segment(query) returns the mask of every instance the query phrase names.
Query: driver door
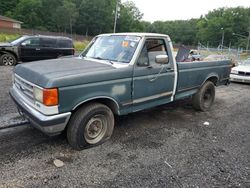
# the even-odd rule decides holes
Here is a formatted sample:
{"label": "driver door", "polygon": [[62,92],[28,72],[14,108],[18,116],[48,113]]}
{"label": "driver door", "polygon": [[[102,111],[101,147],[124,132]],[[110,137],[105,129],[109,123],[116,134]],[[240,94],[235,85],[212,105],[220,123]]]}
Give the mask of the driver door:
{"label": "driver door", "polygon": [[22,61],[32,61],[39,60],[40,55],[41,57],[40,50],[41,50],[40,47],[40,39],[36,37],[34,38],[30,38],[26,40],[23,42],[22,43],[20,47],[20,56]]}
{"label": "driver door", "polygon": [[133,93],[133,111],[137,111],[143,109],[155,106],[166,103],[170,101],[173,95],[173,91],[175,79],[175,76],[173,62],[169,61],[164,64],[160,64],[156,62],[156,57],[160,55],[168,55],[168,51],[165,39],[161,38],[146,39],[143,49],[142,49],[138,60],[135,66],[134,70],[133,85],[134,88]]}

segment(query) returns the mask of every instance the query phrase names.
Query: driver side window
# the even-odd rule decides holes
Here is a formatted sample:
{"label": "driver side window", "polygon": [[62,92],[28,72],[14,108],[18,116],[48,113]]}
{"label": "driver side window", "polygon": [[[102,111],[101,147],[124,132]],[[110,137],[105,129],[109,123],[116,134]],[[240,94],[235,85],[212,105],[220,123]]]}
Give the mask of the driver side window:
{"label": "driver side window", "polygon": [[156,56],[159,55],[168,55],[165,43],[166,42],[162,39],[147,39],[142,50],[138,60],[138,65],[141,66],[149,66],[151,64],[155,63]]}
{"label": "driver side window", "polygon": [[30,47],[35,47],[40,45],[40,41],[39,38],[30,38],[32,39],[28,39],[23,42],[22,41],[22,45],[24,45]]}
{"label": "driver side window", "polygon": [[137,65],[138,63],[138,66],[149,66],[149,62],[148,53],[145,43],[144,46],[139,57],[138,61]]}

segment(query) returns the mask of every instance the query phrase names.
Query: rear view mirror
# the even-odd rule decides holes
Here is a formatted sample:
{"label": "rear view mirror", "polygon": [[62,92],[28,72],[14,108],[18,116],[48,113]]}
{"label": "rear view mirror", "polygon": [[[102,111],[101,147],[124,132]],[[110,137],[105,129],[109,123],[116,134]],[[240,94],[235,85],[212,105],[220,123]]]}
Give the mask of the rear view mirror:
{"label": "rear view mirror", "polygon": [[155,62],[158,64],[167,64],[169,61],[168,55],[157,55],[155,59]]}

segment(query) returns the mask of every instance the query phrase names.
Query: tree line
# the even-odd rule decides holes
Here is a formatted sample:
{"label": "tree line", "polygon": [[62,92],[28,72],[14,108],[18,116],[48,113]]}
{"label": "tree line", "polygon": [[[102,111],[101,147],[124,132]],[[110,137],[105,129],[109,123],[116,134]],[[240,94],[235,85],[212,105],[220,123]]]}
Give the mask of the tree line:
{"label": "tree line", "polygon": [[[0,15],[8,16],[24,22],[23,27],[28,28],[53,31],[58,32],[70,32],[92,36],[101,33],[113,31],[113,25],[114,21],[116,4],[117,0],[7,0],[0,0]],[[140,22],[142,18],[142,14],[134,4],[133,2],[128,2],[124,3],[120,3],[119,14],[117,25],[117,32],[126,31],[136,31],[143,30],[142,25]]]}
{"label": "tree line", "polygon": [[[117,23],[117,32],[148,32],[168,34],[176,44],[195,45],[200,44],[217,47],[223,42],[223,46],[240,47],[246,48],[250,27],[250,8],[239,7],[235,8],[220,8],[213,10],[197,19],[169,21],[156,21],[152,23],[142,20],[143,15],[133,2],[128,1],[124,3],[119,2],[119,7]],[[113,32],[115,12],[117,0],[32,0],[0,0],[0,15],[11,17],[24,22],[23,27],[41,30],[46,30],[58,32],[65,32],[91,36],[103,33]]]}

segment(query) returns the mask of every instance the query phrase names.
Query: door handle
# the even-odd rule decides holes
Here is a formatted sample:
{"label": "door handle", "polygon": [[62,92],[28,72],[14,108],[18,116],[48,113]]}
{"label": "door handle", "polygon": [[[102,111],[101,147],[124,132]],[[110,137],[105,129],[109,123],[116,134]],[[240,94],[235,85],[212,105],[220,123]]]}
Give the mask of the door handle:
{"label": "door handle", "polygon": [[146,67],[149,69],[151,69],[154,68],[150,65]]}
{"label": "door handle", "polygon": [[36,48],[37,51],[41,50],[39,49],[41,48]]}
{"label": "door handle", "polygon": [[169,68],[166,69],[167,73],[168,72],[174,71],[174,69],[169,67]]}

